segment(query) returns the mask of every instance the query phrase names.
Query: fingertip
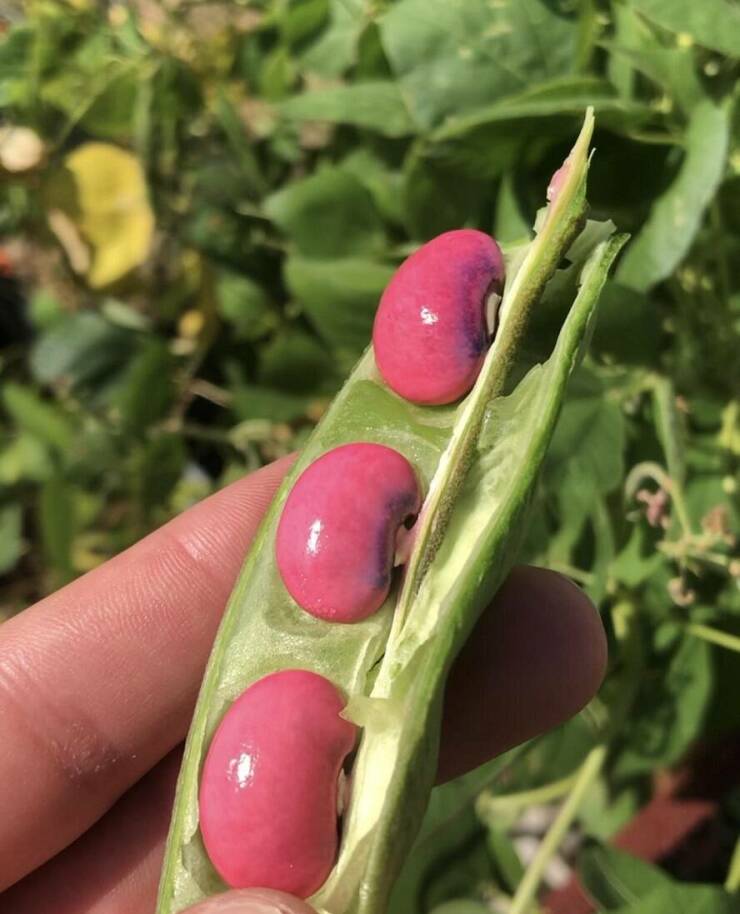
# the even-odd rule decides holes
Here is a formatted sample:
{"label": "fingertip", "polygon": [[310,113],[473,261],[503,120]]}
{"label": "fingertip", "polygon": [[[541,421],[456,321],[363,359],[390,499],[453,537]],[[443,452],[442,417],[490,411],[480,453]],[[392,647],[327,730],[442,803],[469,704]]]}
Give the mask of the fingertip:
{"label": "fingertip", "polygon": [[231,891],[211,898],[187,909],[183,914],[315,914],[314,910],[306,902],[281,892],[268,889],[256,888]]}
{"label": "fingertip", "polygon": [[454,777],[572,717],[594,696],[604,677],[607,657],[606,640],[599,614],[585,593],[560,574],[536,567],[519,567],[512,570],[456,660],[447,683],[438,776],[443,780]]}
{"label": "fingertip", "polygon": [[[562,672],[565,696],[564,709],[568,718],[581,710],[594,696],[602,684],[606,672],[608,656],[606,634],[598,611],[586,593],[570,579],[552,570],[530,566],[522,566],[514,569],[507,584],[519,594],[527,594],[531,623],[537,624],[542,634],[543,647],[547,638],[552,648],[552,672]],[[518,599],[513,592],[507,595],[507,600]]]}

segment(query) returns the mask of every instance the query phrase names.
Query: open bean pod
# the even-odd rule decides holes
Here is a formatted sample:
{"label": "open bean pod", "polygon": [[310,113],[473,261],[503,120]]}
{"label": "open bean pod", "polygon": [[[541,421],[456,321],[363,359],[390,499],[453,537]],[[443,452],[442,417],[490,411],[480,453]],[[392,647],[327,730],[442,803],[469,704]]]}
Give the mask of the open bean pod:
{"label": "open bean pod", "polygon": [[[569,377],[581,355],[606,273],[625,240],[609,223],[586,223],[586,180],[593,115],[589,112],[550,202],[540,213],[531,242],[505,252],[506,282],[495,335],[469,393],[458,403],[445,406],[421,406],[393,392],[380,373],[370,347],[316,429],[266,516],[229,603],[207,669],[185,751],[160,888],[158,914],[171,914],[228,887],[203,843],[213,824],[200,816],[199,793],[212,746],[221,746],[221,726],[253,685],[280,671],[302,669],[325,679],[346,703],[341,717],[357,727],[357,749],[343,764],[350,788],[342,793],[339,847],[326,875],[320,862],[301,885],[319,914],[385,914],[392,885],[421,821],[434,778],[443,684],[452,660],[514,561],[526,514],[528,498],[554,427]],[[288,500],[302,474],[328,451],[359,442],[393,448],[412,468],[424,499],[402,573],[393,574],[382,606],[345,625],[303,609],[286,586],[276,555],[277,532]],[[288,800],[295,806],[295,781],[306,776],[289,765],[273,769],[272,801],[276,820],[284,817]],[[343,745],[316,768],[321,789],[332,789]],[[263,816],[244,820],[244,829],[270,828]],[[532,313],[538,332],[526,331]],[[318,739],[315,750],[320,756],[326,743]],[[323,830],[325,812],[316,812]],[[296,826],[309,828],[299,814]],[[326,731],[335,733],[335,718]]]}

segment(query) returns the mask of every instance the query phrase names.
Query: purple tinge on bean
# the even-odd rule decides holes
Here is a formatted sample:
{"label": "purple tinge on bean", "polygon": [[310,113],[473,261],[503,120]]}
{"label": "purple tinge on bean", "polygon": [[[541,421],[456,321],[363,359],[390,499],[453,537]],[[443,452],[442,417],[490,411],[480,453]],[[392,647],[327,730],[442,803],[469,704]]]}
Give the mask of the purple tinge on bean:
{"label": "purple tinge on bean", "polygon": [[331,681],[307,670],[293,669],[270,674],[248,687],[226,712],[211,742],[203,768],[199,796],[200,829],[209,858],[225,882],[233,888],[262,887],[280,890],[305,898],[315,892],[326,879],[337,857],[339,777],[344,760],[356,742],[356,727],[338,715],[346,703]]}
{"label": "purple tinge on bean", "polygon": [[327,452],[308,467],[297,480],[286,501],[278,526],[276,541],[277,566],[286,588],[300,607],[317,617],[335,622],[351,623],[365,618],[381,607],[390,589],[397,537],[406,520],[418,512],[422,500],[414,469],[401,454],[389,447],[370,443],[355,443],[341,446]]}
{"label": "purple tinge on bean", "polygon": [[477,230],[461,229],[442,234],[424,245],[404,262],[393,276],[381,299],[374,324],[373,341],[376,364],[385,382],[401,397],[422,404],[443,404],[455,401],[471,389],[480,371],[488,345],[490,336],[486,318],[487,301],[491,293],[501,293],[505,271],[503,257],[497,244],[491,237]]}

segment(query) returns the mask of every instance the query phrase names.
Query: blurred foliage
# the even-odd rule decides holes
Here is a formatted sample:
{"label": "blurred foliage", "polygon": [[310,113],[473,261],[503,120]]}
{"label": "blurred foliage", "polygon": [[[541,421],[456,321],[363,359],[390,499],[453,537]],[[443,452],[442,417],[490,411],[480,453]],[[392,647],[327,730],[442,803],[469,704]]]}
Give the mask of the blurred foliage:
{"label": "blurred foliage", "polygon": [[[564,836],[590,842],[577,856],[584,885],[603,910],[650,914],[738,911],[735,900],[718,886],[677,887],[676,876],[611,850],[605,843],[646,803],[654,774],[740,725],[740,560],[737,552],[740,443],[740,158],[736,88],[740,14],[733,0],[377,0],[267,0],[248,4],[178,0],[99,4],[87,0],[34,0],[0,22],[0,335],[0,561],[5,615],[100,563],[196,500],[251,469],[300,445],[367,340],[377,300],[395,266],[415,245],[445,229],[473,224],[510,243],[524,236],[588,104],[595,106],[598,125],[589,191],[593,212],[634,236],[606,290],[589,357],[572,387],[534,503],[528,557],[574,577],[600,606],[610,639],[611,671],[599,699],[576,720],[507,760],[439,791],[398,895],[398,911],[464,914],[492,909],[522,889],[524,845],[513,837],[521,809],[586,771],[590,779]],[[722,883],[740,818],[736,786],[720,806],[723,840],[711,867],[691,878]],[[740,886],[740,855],[735,855],[726,886]]]}

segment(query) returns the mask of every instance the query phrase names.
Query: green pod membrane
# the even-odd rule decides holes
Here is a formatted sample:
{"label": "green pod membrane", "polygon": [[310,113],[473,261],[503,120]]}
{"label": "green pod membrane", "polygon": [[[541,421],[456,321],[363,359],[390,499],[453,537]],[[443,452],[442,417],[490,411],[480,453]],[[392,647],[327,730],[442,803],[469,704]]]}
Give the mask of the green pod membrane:
{"label": "green pod membrane", "polygon": [[[299,667],[325,676],[348,698],[344,715],[361,729],[358,747],[350,772],[349,802],[343,813],[338,857],[326,881],[309,900],[320,914],[384,914],[395,879],[421,823],[435,776],[443,686],[452,661],[515,560],[524,529],[529,497],[555,425],[570,375],[582,356],[598,299],[609,268],[627,237],[614,235],[613,224],[586,222],[586,182],[594,115],[589,111],[552,200],[538,215],[532,240],[504,252],[507,276],[496,335],[474,386],[465,398],[453,406],[419,406],[397,397],[383,382],[368,348],[310,439],[263,521],[228,605],[204,678],[184,755],[159,893],[158,914],[171,914],[226,888],[209,860],[199,831],[198,793],[201,770],[213,733],[231,704],[250,684],[275,671]],[[395,449],[413,465],[425,499],[416,525],[412,552],[379,611],[359,622],[342,626],[308,615],[290,597],[275,566],[275,534],[285,500],[300,472],[329,449],[356,441],[375,442]]]}

